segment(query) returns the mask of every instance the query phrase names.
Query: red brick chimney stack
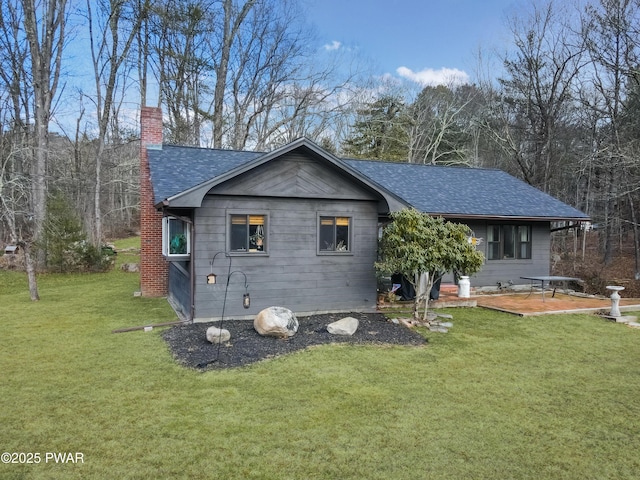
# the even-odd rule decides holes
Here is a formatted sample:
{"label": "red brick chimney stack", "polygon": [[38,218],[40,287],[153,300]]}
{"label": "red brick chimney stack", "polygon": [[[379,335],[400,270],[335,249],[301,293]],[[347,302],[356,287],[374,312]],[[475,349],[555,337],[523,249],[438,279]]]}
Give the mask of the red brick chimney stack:
{"label": "red brick chimney stack", "polygon": [[140,212],[141,234],[140,279],[142,296],[151,297],[159,297],[166,296],[168,292],[168,265],[162,254],[162,212],[157,210],[154,206],[154,199],[150,176],[147,151],[151,149],[162,149],[163,136],[162,131],[162,112],[160,108],[154,107],[141,107],[141,139],[140,162]]}

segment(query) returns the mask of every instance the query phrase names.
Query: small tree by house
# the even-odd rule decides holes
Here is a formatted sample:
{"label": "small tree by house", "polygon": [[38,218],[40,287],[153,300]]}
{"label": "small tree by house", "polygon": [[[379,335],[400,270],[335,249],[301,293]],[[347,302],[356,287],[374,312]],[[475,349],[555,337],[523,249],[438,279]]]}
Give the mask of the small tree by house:
{"label": "small tree by house", "polygon": [[[416,292],[413,310],[414,319],[418,322],[420,304],[424,302],[424,312],[422,321],[426,322],[429,296],[434,283],[447,272],[455,271],[462,275],[471,275],[480,269],[485,257],[468,241],[472,233],[467,225],[446,221],[442,218],[433,217],[411,208],[391,213],[392,222],[384,228],[380,244],[380,259],[375,265],[377,271],[384,274],[401,273],[411,284]],[[426,287],[420,290],[420,279],[423,274],[426,278]]]}

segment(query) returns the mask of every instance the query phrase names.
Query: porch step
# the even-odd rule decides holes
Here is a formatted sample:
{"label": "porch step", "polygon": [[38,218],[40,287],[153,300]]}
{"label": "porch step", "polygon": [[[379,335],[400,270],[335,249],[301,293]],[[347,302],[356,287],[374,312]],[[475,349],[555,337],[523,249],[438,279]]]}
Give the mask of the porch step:
{"label": "porch step", "polygon": [[440,287],[440,293],[456,294],[457,295],[458,286],[454,284],[441,284]]}
{"label": "porch step", "polygon": [[[441,296],[443,294],[449,296],[456,296],[457,298],[458,290],[458,286],[454,284],[450,284],[448,283],[446,284],[441,284],[440,287],[440,292]],[[476,294],[476,290],[474,287],[470,287],[470,292],[471,296]]]}

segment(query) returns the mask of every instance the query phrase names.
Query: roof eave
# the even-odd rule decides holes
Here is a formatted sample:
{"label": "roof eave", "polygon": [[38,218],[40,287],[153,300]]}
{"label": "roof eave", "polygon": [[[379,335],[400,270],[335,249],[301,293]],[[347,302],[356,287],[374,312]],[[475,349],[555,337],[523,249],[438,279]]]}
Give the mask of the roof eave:
{"label": "roof eave", "polygon": [[516,221],[537,221],[542,222],[565,221],[583,222],[590,221],[590,217],[564,216],[532,216],[510,215],[493,215],[471,214],[450,213],[440,212],[426,212],[430,215],[435,216],[440,216],[448,219],[452,218],[459,219],[493,220]]}

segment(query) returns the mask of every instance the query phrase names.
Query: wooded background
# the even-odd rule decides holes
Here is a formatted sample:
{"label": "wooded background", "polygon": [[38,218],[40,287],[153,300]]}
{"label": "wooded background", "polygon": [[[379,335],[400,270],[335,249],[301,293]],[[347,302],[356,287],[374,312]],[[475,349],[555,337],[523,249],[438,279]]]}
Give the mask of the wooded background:
{"label": "wooded background", "polygon": [[597,234],[603,263],[611,263],[623,242],[632,241],[638,279],[640,175],[640,71],[638,55],[640,40],[640,0],[604,0],[588,2],[530,2],[508,18],[511,40],[497,52],[478,49],[478,69],[472,83],[423,86],[375,76],[364,59],[351,54],[321,52],[314,37],[312,23],[297,0],[3,0],[0,15],[0,244],[19,243],[27,253],[27,270],[46,265],[52,239],[74,232],[74,241],[84,238],[97,247],[106,239],[135,232],[138,227],[138,113],[141,105],[160,105],[165,115],[165,142],[185,145],[267,151],[304,135],[339,156],[420,163],[500,168],[591,215]]}

